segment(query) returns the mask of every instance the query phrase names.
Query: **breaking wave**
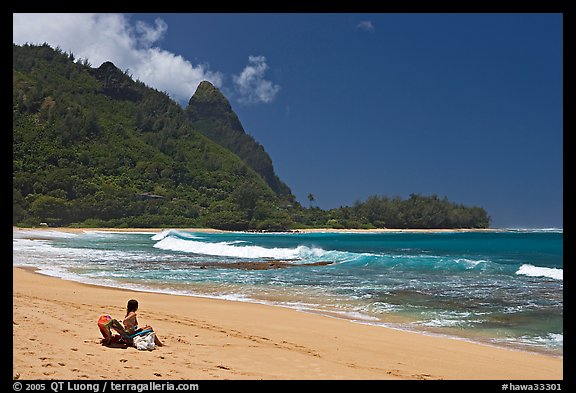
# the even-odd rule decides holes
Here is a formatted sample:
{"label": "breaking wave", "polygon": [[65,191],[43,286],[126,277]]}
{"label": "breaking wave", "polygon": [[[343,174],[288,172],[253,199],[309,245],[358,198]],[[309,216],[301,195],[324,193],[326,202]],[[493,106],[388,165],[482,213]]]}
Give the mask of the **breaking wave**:
{"label": "breaking wave", "polygon": [[558,280],[563,280],[563,269],[542,267],[539,267],[528,264],[524,264],[517,270],[516,274],[520,275],[524,275],[534,277],[546,277]]}
{"label": "breaking wave", "polygon": [[230,243],[228,242],[212,243],[190,240],[170,236],[166,236],[153,246],[159,249],[184,252],[189,253],[214,256],[253,259],[265,258],[274,259],[301,259],[313,257],[321,257],[326,254],[325,250],[317,248],[312,248],[305,246],[299,246],[295,248],[269,248],[251,245],[239,245],[235,242]]}

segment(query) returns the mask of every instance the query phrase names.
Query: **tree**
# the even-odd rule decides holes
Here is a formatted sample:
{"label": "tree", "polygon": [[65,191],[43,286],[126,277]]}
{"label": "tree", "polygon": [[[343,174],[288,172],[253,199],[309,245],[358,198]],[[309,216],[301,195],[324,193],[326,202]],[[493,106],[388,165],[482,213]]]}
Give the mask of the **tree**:
{"label": "tree", "polygon": [[257,203],[261,196],[261,192],[252,184],[248,183],[244,183],[232,192],[232,199],[236,204],[238,206],[238,210],[243,211],[246,215],[247,220],[251,220]]}
{"label": "tree", "polygon": [[68,215],[68,202],[64,199],[47,195],[41,195],[31,204],[30,211],[33,216],[38,217],[42,221],[54,225],[60,225],[65,223]]}
{"label": "tree", "polygon": [[307,197],[308,201],[309,199],[310,206],[311,208],[312,203],[315,199],[314,195],[311,193],[309,193]]}

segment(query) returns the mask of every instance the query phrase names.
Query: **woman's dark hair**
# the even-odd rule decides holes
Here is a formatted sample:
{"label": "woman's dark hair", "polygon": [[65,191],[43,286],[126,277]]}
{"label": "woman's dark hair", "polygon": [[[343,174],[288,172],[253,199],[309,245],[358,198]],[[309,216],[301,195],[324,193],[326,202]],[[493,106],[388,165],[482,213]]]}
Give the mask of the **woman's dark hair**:
{"label": "woman's dark hair", "polygon": [[138,301],[134,299],[132,299],[128,301],[127,307],[127,311],[126,315],[133,311],[135,312],[138,308]]}

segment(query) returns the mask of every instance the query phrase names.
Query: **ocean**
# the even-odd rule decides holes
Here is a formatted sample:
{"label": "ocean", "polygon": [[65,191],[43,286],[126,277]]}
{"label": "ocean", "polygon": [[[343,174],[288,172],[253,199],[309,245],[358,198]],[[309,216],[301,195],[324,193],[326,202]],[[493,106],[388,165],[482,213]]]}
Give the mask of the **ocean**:
{"label": "ocean", "polygon": [[32,229],[13,231],[13,266],[33,267],[48,275],[86,283],[145,291],[216,298],[281,306],[361,323],[445,336],[514,349],[563,356],[563,229],[525,230],[502,230],[482,232],[436,232],[338,233],[199,233],[171,229],[160,233],[87,231],[76,233]]}

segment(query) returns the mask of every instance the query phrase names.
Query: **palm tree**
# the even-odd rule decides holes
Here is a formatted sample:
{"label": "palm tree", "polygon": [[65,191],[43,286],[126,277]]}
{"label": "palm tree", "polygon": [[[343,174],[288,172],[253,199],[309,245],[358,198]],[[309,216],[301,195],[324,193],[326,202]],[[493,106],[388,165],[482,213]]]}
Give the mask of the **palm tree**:
{"label": "palm tree", "polygon": [[311,193],[309,193],[307,197],[310,203],[310,208],[312,204],[312,203],[315,199],[314,195]]}

